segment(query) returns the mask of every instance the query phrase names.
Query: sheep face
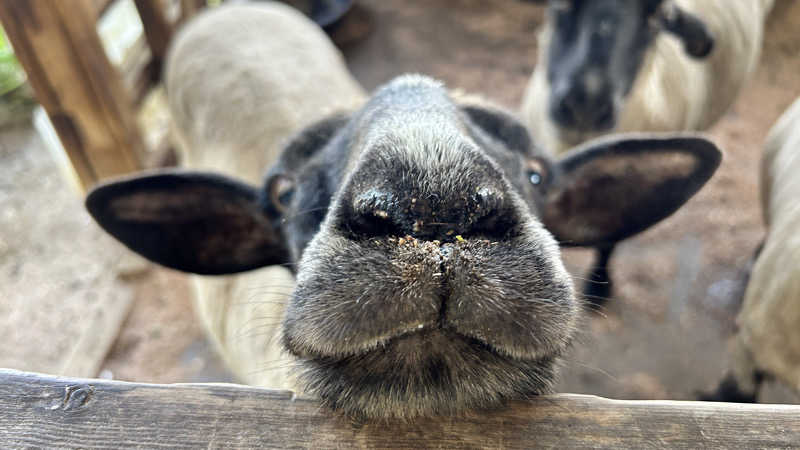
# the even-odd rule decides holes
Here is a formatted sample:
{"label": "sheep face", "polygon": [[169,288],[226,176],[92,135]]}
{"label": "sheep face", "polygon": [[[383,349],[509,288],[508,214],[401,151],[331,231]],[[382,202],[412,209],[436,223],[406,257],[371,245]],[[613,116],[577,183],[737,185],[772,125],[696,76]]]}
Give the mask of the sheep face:
{"label": "sheep face", "polygon": [[379,89],[360,111],[326,119],[303,130],[286,146],[280,160],[268,172],[262,189],[216,175],[191,172],[163,172],[110,183],[95,189],[87,199],[87,208],[104,228],[134,250],[155,261],[180,270],[209,274],[230,273],[279,262],[293,265],[297,280],[282,323],[285,348],[297,358],[302,387],[335,409],[366,418],[409,417],[457,412],[466,408],[494,406],[503,400],[548,392],[554,380],[557,363],[571,341],[579,311],[571,280],[561,263],[556,237],[578,245],[617,239],[639,231],[674,211],[706,181],[719,163],[719,152],[707,141],[696,138],[629,138],[600,141],[556,162],[532,145],[525,128],[505,113],[488,107],[455,103],[439,83],[420,76],[404,76]]}
{"label": "sheep face", "polygon": [[671,32],[682,40],[689,55],[700,58],[709,55],[714,42],[705,26],[700,20],[677,7],[671,0],[550,0],[549,5],[549,46],[547,50],[547,78],[550,85],[549,108],[550,116],[559,127],[584,133],[607,131],[615,127],[625,98],[630,91],[640,69],[647,50],[660,30]]}

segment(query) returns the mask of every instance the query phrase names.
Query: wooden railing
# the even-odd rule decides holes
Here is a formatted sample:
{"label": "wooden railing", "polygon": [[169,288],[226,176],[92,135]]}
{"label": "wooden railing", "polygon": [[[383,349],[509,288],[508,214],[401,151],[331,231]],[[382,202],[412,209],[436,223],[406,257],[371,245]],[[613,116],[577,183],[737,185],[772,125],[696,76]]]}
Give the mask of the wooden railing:
{"label": "wooden railing", "polygon": [[511,404],[493,411],[472,412],[465,416],[436,418],[404,423],[354,423],[323,408],[310,399],[294,399],[292,393],[228,384],[185,384],[161,385],[64,378],[0,369],[0,448],[119,448],[123,447],[238,448],[423,448],[538,448],[788,448],[800,446],[800,405],[733,404],[678,401],[623,401],[583,395],[561,394]]}
{"label": "wooden railing", "polygon": [[135,0],[149,51],[129,67],[116,68],[109,61],[97,32],[96,22],[114,0],[2,0],[0,4],[0,19],[39,101],[49,116],[82,186],[87,187],[104,178],[131,172],[142,168],[145,144],[135,119],[135,111],[139,102],[160,74],[160,64],[174,30],[178,23],[197,11],[204,2],[200,0],[180,0],[181,14],[172,20],[165,13],[165,0]]}

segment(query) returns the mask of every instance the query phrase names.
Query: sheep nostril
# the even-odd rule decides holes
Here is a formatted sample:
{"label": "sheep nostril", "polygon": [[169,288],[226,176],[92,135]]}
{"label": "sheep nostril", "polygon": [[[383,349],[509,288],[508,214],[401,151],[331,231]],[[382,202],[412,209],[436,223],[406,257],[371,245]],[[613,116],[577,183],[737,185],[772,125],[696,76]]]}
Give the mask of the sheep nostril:
{"label": "sheep nostril", "polygon": [[345,220],[349,229],[363,235],[372,236],[380,236],[400,233],[395,222],[396,217],[397,203],[395,197],[391,193],[378,189],[370,188],[359,194],[354,198],[351,211]]}
{"label": "sheep nostril", "polygon": [[493,188],[484,186],[477,189],[476,192],[476,200],[475,209],[482,213],[489,213],[499,208],[503,202],[503,193]]}
{"label": "sheep nostril", "polygon": [[454,241],[460,236],[503,237],[513,224],[515,216],[507,206],[506,193],[503,186],[487,178],[483,184],[441,198],[435,194],[425,196],[377,188],[368,188],[354,194],[348,202],[349,207],[343,209],[336,222],[339,229],[357,239],[408,235],[423,240],[447,242]]}
{"label": "sheep nostril", "polygon": [[601,130],[613,128],[615,118],[613,105],[611,99],[600,103],[595,110],[594,120],[593,124],[596,130]]}
{"label": "sheep nostril", "polygon": [[461,234],[466,237],[475,236],[480,236],[486,238],[500,239],[504,238],[517,222],[517,216],[513,213],[513,208],[509,208],[505,196],[502,191],[489,187],[482,187],[477,190],[475,197],[475,203],[466,225],[463,229]]}
{"label": "sheep nostril", "polygon": [[560,125],[566,127],[573,127],[578,125],[579,119],[578,114],[581,110],[581,95],[575,88],[563,87],[553,93],[550,106],[550,113],[553,120]]}

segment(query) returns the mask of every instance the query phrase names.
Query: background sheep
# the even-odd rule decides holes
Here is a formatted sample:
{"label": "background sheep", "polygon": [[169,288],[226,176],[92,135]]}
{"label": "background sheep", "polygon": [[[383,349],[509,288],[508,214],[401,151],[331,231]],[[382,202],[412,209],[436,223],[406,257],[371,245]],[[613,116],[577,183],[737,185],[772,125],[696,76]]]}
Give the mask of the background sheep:
{"label": "background sheep", "polygon": [[[274,43],[284,38],[266,18],[244,35],[219,35],[221,21],[242,26],[242,14],[256,18],[259,9],[238,10],[233,6],[211,12],[179,37],[168,62],[168,96],[184,132],[188,165],[214,171],[167,171],[109,183],[92,191],[86,205],[102,227],[137,252],[168,267],[201,274],[235,273],[270,264],[289,264],[297,273],[295,281],[282,267],[198,284],[199,309],[227,360],[244,380],[273,387],[292,387],[285,371],[263,370],[291,362],[280,354],[277,336],[297,363],[301,390],[320,396],[326,404],[349,413],[371,417],[408,417],[453,412],[549,391],[556,367],[574,332],[579,306],[553,237],[580,244],[621,238],[647,227],[675,210],[701,187],[718,166],[720,154],[710,142],[694,137],[627,136],[595,141],[556,162],[531,143],[527,131],[513,117],[493,107],[453,100],[441,84],[422,76],[403,76],[380,88],[364,106],[346,115],[334,114],[308,126],[287,143],[259,189],[255,181],[219,171],[248,169],[273,147],[239,145],[248,133],[227,133],[227,126],[264,128],[259,118],[271,123],[284,114],[267,91],[271,77],[245,86],[267,97],[220,114],[215,110],[231,100],[177,88],[194,71],[189,63],[220,50],[196,30],[214,25],[216,39],[232,46],[270,34],[269,52],[256,59],[267,73],[278,67],[291,67],[290,85],[308,70],[329,71],[331,66],[274,66],[297,48]],[[231,337],[264,318],[266,332],[245,343]],[[328,98],[327,92],[304,92],[294,99],[302,105],[311,94]],[[273,21],[286,21],[285,8],[274,6]],[[361,98],[356,87],[344,99]],[[248,153],[249,162],[230,163]],[[204,119],[204,111],[214,111],[214,120]],[[199,51],[190,58],[183,48]],[[241,305],[256,305],[233,314]],[[206,62],[206,75],[216,73]]]}
{"label": "background sheep", "polygon": [[[549,16],[540,34],[539,59],[524,96],[522,107],[523,118],[537,140],[550,150],[562,152],[593,137],[612,131],[658,131],[703,130],[715,123],[729,107],[756,66],[760,53],[764,22],[773,4],[773,0],[602,0],[587,2],[568,0],[551,0],[549,4]],[[590,300],[601,304],[609,295],[612,288],[608,265],[615,243],[603,243],[598,249],[597,257],[584,290]]]}
{"label": "background sheep", "polygon": [[[165,71],[165,82],[182,165],[190,169],[209,170],[240,178],[252,184],[259,184],[266,168],[275,162],[286,139],[304,126],[341,109],[352,108],[364,99],[364,93],[348,72],[339,52],[320,29],[295,10],[279,3],[236,4],[205,12],[185,26],[174,40]],[[222,356],[240,379],[250,384],[292,389],[280,349],[280,340],[276,337],[284,303],[293,286],[293,278],[287,267],[274,266],[246,273],[222,277],[195,277],[196,303],[199,315]]]}
{"label": "background sheep", "polygon": [[603,0],[588,2],[569,0],[549,1],[549,16],[539,36],[539,58],[522,103],[523,118],[535,136],[546,148],[562,152],[592,137],[611,131],[658,131],[703,130],[714,124],[729,107],[756,66],[760,53],[765,20],[774,0]]}
{"label": "background sheep", "polygon": [[766,375],[774,377],[800,392],[800,264],[800,242],[797,237],[800,230],[800,137],[800,98],[780,118],[767,137],[762,163],[761,182],[764,217],[768,232],[751,272],[738,322],[739,329],[735,339],[731,371],[715,393],[703,395],[704,399],[725,401],[756,402],[760,385]]}

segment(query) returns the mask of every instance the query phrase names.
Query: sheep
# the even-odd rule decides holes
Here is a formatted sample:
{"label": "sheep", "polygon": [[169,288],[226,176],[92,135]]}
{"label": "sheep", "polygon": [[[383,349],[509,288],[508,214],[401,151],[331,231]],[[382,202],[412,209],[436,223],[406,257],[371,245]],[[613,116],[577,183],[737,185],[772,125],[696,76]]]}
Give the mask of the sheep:
{"label": "sheep", "polygon": [[550,0],[547,19],[539,37],[539,59],[523,97],[522,115],[536,138],[547,148],[562,152],[591,138],[609,132],[703,130],[709,128],[726,112],[755,68],[760,55],[765,20],[775,0],[604,0],[585,2],[573,0]]}
{"label": "sheep", "polygon": [[[539,36],[539,58],[524,95],[521,108],[524,121],[534,136],[545,148],[561,153],[587,140],[609,132],[661,132],[687,130],[705,130],[717,121],[730,106],[755,68],[760,54],[765,19],[772,7],[773,0],[612,0],[581,1],[575,0],[550,0],[547,19]],[[603,243],[599,249],[584,292],[595,304],[602,304],[610,295],[612,287],[608,266],[614,248],[613,243]]]}
{"label": "sheep", "polygon": [[[175,124],[173,132],[182,165],[193,170],[211,170],[258,185],[265,169],[278,159],[282,144],[294,131],[342,109],[349,109],[364,101],[365,93],[346,69],[342,56],[321,30],[292,8],[278,3],[224,5],[204,12],[182,29],[172,43],[164,72],[170,112]],[[291,389],[279,337],[268,333],[270,323],[280,320],[280,308],[294,283],[291,273],[286,267],[272,267],[227,277],[193,277],[195,305],[208,334],[229,367],[234,368],[238,378],[252,385]]]}
{"label": "sheep", "polygon": [[[345,72],[337,53],[297,16],[282,7],[268,4],[257,7],[225,6],[202,16],[179,36],[167,59],[167,93],[184,138],[187,168],[134,175],[93,188],[85,205],[100,226],[134,251],[169,268],[207,276],[202,280],[217,287],[197,289],[200,314],[232,369],[244,382],[316,396],[328,407],[352,417],[372,419],[430,416],[496,406],[506,400],[549,392],[555,380],[560,359],[571,343],[582,308],[562,261],[557,240],[588,244],[621,238],[644,229],[676,210],[711,177],[722,155],[713,143],[696,136],[623,135],[594,141],[557,160],[533,144],[525,127],[514,116],[490,104],[449,94],[442,83],[421,75],[403,75],[388,82],[366,99]],[[281,135],[295,125],[299,126],[276,157],[273,133]],[[312,41],[316,60],[294,55]],[[237,100],[236,91],[260,96],[256,99]],[[232,337],[259,328],[245,342]],[[259,163],[267,172],[261,183],[256,180]],[[307,83],[329,77],[322,88]],[[252,70],[240,76],[239,64]],[[247,28],[243,19],[259,23]],[[317,116],[312,124],[298,123]]]}
{"label": "sheep", "polygon": [[784,113],[768,134],[761,166],[761,200],[768,233],[757,255],[748,280],[742,308],[737,319],[738,330],[734,340],[730,370],[715,392],[702,394],[701,399],[742,402],[756,402],[762,380],[771,375],[800,393],[800,286],[800,268],[798,262],[800,247],[797,236],[800,229],[800,204],[797,200],[800,189],[800,150],[800,97]]}

